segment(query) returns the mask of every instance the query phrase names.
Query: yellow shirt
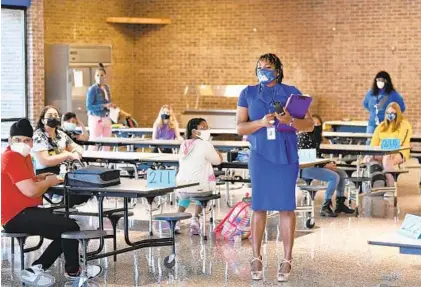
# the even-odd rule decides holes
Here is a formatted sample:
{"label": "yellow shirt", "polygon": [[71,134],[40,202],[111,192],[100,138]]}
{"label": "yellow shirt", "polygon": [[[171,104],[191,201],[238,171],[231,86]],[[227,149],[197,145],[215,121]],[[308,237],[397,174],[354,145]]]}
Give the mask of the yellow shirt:
{"label": "yellow shirt", "polygon": [[[371,146],[381,146],[381,140],[389,138],[399,138],[401,147],[410,147],[410,140],[412,136],[412,128],[410,123],[404,118],[401,123],[399,128],[393,133],[392,128],[390,125],[387,131],[381,131],[383,124],[382,122],[375,130],[371,142]],[[409,149],[401,151],[401,152],[405,159],[408,160],[410,155],[410,150]]]}

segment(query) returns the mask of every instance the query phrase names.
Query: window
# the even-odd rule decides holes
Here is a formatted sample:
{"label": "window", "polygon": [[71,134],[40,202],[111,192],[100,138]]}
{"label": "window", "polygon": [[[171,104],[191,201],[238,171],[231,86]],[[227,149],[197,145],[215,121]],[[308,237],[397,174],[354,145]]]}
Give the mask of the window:
{"label": "window", "polygon": [[1,7],[1,12],[1,100],[1,138],[7,138],[9,134],[9,130],[12,123],[18,119],[27,116],[26,76],[25,25],[25,10],[19,9]]}

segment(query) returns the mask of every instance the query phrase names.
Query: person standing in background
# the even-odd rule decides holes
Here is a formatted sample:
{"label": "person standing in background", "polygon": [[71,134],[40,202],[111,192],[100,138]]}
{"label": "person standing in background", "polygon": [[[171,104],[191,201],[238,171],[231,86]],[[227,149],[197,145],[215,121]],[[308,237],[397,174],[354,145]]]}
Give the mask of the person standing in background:
{"label": "person standing in background", "polygon": [[[101,137],[110,137],[112,134],[112,122],[109,116],[110,108],[118,108],[112,102],[110,89],[106,82],[107,73],[102,63],[100,63],[95,73],[95,81],[97,82],[88,89],[86,100],[86,106],[88,113],[89,140],[94,140]],[[89,150],[97,150],[97,146],[90,146]],[[110,147],[103,147],[103,150],[108,151]]]}
{"label": "person standing in background", "polygon": [[[276,108],[280,106],[285,107],[287,100],[291,94],[302,94],[299,90],[293,86],[282,84],[283,74],[282,64],[279,58],[273,54],[265,54],[260,57],[256,64],[256,74],[260,83],[254,86],[248,86],[241,92],[237,106],[237,133],[241,136],[248,135],[248,140],[251,145],[249,168],[252,187],[252,205],[253,213],[251,223],[253,238],[253,258],[251,262],[251,276],[253,280],[263,280],[263,265],[261,253],[261,246],[267,218],[267,210],[279,211],[280,219],[280,227],[284,249],[284,258],[277,270],[277,281],[282,282],[288,281],[292,266],[292,253],[296,220],[294,211],[296,207],[295,187],[299,171],[299,163],[296,131],[313,131],[313,121],[309,111],[304,119],[295,119],[286,111],[278,114]],[[278,122],[291,127],[290,131],[280,131],[274,128]]]}
{"label": "person standing in background", "polygon": [[[180,135],[179,129],[179,125],[172,109],[170,105],[163,105],[160,110],[156,119],[153,126],[153,130],[152,139],[155,140],[167,140],[182,139]],[[172,149],[163,149],[155,148],[154,151],[155,152],[172,153]]]}
{"label": "person standing in background", "polygon": [[363,101],[363,106],[369,113],[369,118],[366,132],[372,134],[376,128],[380,123],[384,121],[384,117],[386,108],[390,103],[394,102],[398,103],[402,112],[405,112],[406,107],[403,98],[394,88],[390,75],[385,71],[381,71],[377,73],[373,81],[372,87],[367,93]]}

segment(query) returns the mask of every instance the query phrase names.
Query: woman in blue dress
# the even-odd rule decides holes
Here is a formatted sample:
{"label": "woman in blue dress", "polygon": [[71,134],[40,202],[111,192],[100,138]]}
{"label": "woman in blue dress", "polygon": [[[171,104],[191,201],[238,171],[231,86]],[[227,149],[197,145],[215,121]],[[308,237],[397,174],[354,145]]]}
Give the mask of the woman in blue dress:
{"label": "woman in blue dress", "polygon": [[[252,186],[252,204],[253,214],[252,218],[253,252],[253,258],[251,264],[251,274],[253,280],[262,280],[262,266],[261,246],[267,217],[267,211],[279,211],[280,217],[280,226],[284,248],[284,259],[278,269],[277,278],[280,282],[287,281],[291,270],[292,252],[294,238],[296,201],[295,196],[295,188],[299,170],[299,166],[296,131],[313,131],[313,121],[309,111],[304,119],[293,119],[287,111],[283,116],[279,111],[279,104],[284,108],[290,94],[301,94],[297,88],[282,84],[283,74],[282,63],[275,54],[265,54],[260,57],[256,66],[256,74],[259,80],[259,85],[249,86],[242,91],[238,101],[237,114],[237,131],[239,135],[247,135],[251,146],[251,153],[249,163],[249,167]],[[288,127],[284,131],[275,128],[279,122]]]}

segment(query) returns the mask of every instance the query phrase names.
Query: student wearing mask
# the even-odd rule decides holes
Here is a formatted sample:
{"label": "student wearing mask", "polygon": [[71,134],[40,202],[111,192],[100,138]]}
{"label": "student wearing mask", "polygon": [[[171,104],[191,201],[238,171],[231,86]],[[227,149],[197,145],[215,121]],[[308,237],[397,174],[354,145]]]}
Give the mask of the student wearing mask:
{"label": "student wearing mask", "polygon": [[[265,228],[268,210],[279,211],[281,232],[284,249],[284,258],[278,268],[277,279],[281,282],[288,281],[291,270],[295,225],[295,211],[296,207],[295,188],[299,170],[296,130],[305,131],[313,129],[313,121],[309,111],[304,119],[295,119],[286,111],[284,115],[275,112],[277,107],[281,106],[285,107],[287,100],[291,94],[302,94],[297,88],[282,84],[283,74],[282,63],[275,54],[265,54],[258,59],[255,71],[260,83],[254,86],[248,86],[241,92],[237,106],[237,133],[242,136],[246,135],[251,145],[249,168],[252,186],[252,205],[253,213],[251,221],[251,226],[253,237],[253,258],[251,262],[251,275],[253,280],[259,280],[263,278],[261,250],[262,239]],[[291,127],[290,131],[284,131],[275,128],[278,122]]]}
{"label": "student wearing mask", "polygon": [[366,133],[373,133],[375,129],[380,123],[384,121],[384,116],[386,108],[391,102],[395,102],[399,105],[402,112],[404,112],[406,108],[403,98],[394,88],[391,77],[387,72],[381,70],[375,77],[373,81],[372,87],[367,93],[365,97],[363,102],[363,106],[369,113],[369,118]]}
{"label": "student wearing mask", "polygon": [[[85,127],[81,121],[77,118],[75,113],[71,112],[66,112],[62,117],[62,128],[65,133],[74,141],[87,141],[89,137],[88,133]],[[81,131],[76,131],[77,127],[79,127]]]}
{"label": "student wearing mask", "polygon": [[[180,146],[179,159],[179,170],[176,179],[177,183],[184,183],[199,182],[199,186],[190,187],[177,190],[178,204],[179,205],[178,212],[184,212],[188,207],[190,203],[190,197],[199,195],[203,196],[212,194],[216,187],[216,181],[213,168],[213,165],[219,165],[222,161],[222,156],[213,146],[209,141],[210,137],[210,132],[206,121],[201,118],[193,118],[188,122],[186,130],[186,138]],[[195,212],[190,227],[190,233],[194,235],[200,234],[200,230],[199,215],[202,211],[200,204],[196,204]],[[179,232],[179,227],[177,224],[176,231]]]}
{"label": "student wearing mask", "polygon": [[[167,140],[182,139],[180,135],[179,129],[179,125],[172,109],[170,105],[165,105],[161,107],[161,108],[155,121],[153,126],[153,130],[152,139],[157,140]],[[171,149],[162,149],[155,148],[154,151],[155,152],[173,153]]]}
{"label": "student wearing mask", "polygon": [[[345,181],[347,177],[346,172],[337,167],[333,161],[324,165],[302,169],[302,178],[307,179],[313,179],[328,182],[328,185],[325,192],[324,202],[321,208],[320,213],[321,216],[331,217],[335,217],[340,213],[353,213],[354,211],[345,205],[346,198],[345,195]],[[313,114],[314,128],[313,132],[303,132],[298,134],[298,149],[316,149],[317,155],[320,156],[319,148],[322,141],[322,130],[323,122],[320,116]],[[332,209],[332,197],[336,189],[336,207],[334,212]]]}
{"label": "student wearing mask", "polygon": [[[88,113],[89,140],[94,140],[101,137],[110,137],[112,134],[112,122],[109,116],[110,108],[116,108],[117,106],[112,103],[110,88],[106,83],[106,79],[107,73],[104,66],[100,63],[95,73],[95,81],[97,82],[88,89],[86,100],[86,106]],[[90,146],[89,150],[96,150],[97,146]],[[103,147],[103,150],[108,151],[110,147]]]}
{"label": "student wearing mask", "polygon": [[[385,119],[375,130],[371,142],[371,146],[381,146],[382,140],[396,138],[394,139],[399,139],[401,147],[410,147],[410,142],[412,135],[412,125],[405,119],[403,117],[400,105],[396,102],[392,102],[386,107]],[[368,157],[368,160],[375,160],[382,163],[384,170],[391,170],[397,165],[409,159],[410,155],[410,148],[399,153],[382,156]],[[390,174],[386,174],[388,183],[392,187],[394,183],[394,177]]]}
{"label": "student wearing mask", "polygon": [[[65,267],[65,276],[73,281],[80,276],[78,240],[61,240],[61,235],[66,232],[79,231],[79,225],[72,219],[53,214],[50,209],[36,207],[42,204],[42,195],[51,187],[64,181],[53,173],[34,174],[30,152],[33,145],[33,128],[27,119],[21,119],[12,125],[10,131],[9,145],[1,157],[1,223],[6,232],[13,233],[26,233],[32,235],[38,235],[52,241],[38,259],[33,262],[31,266],[21,272],[21,282],[31,286],[53,286],[56,278],[44,271],[49,269],[61,254],[64,253]],[[97,277],[101,271],[101,266],[88,266],[88,277]]]}
{"label": "student wearing mask", "polygon": [[[45,106],[41,113],[37,125],[37,129],[34,133],[33,138],[34,141],[32,150],[35,160],[35,168],[37,174],[48,172],[59,174],[61,164],[67,161],[79,161],[83,153],[83,148],[78,145],[63,131],[59,128],[61,124],[59,112],[54,106]],[[88,202],[89,196],[71,195],[69,198],[69,204],[72,206]],[[61,195],[56,199],[61,201]]]}

